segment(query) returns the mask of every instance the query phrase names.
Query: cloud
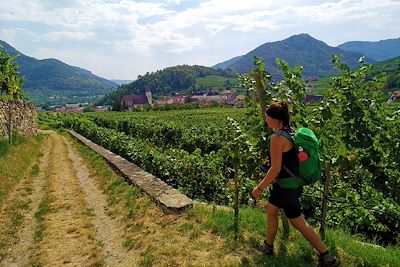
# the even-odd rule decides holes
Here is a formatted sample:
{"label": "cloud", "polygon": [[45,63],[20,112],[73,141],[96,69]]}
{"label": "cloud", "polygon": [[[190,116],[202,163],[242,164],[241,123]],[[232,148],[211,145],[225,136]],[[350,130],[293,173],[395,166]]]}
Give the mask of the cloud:
{"label": "cloud", "polygon": [[21,36],[35,42],[39,40],[40,39],[38,35],[24,28],[9,28],[5,29],[1,29],[0,32],[0,40],[6,40],[11,46],[16,47],[18,43],[18,41],[17,41]]}
{"label": "cloud", "polygon": [[[76,66],[90,70],[97,70],[99,71],[94,71],[94,75],[99,75],[103,77],[107,77],[113,71],[111,70],[116,67],[114,66],[127,67],[125,66],[131,63],[125,61],[126,65],[122,66],[118,59],[114,58],[110,55],[104,54],[99,53],[95,51],[85,51],[85,57],[76,50],[72,49],[55,49],[43,47],[39,47],[31,56],[32,56],[38,59],[56,58],[67,64],[72,66]],[[97,66],[102,66],[101,71]]]}
{"label": "cloud", "polygon": [[[297,21],[312,21],[325,24],[339,20],[343,21],[356,20],[367,17],[371,18],[379,16],[381,10],[399,9],[399,2],[384,0],[379,1],[365,0],[356,1],[344,0],[332,2],[320,2],[303,5],[304,1],[290,1],[278,2],[270,0],[261,1],[257,0],[236,1],[226,0],[213,0],[203,2],[196,6],[177,12],[168,4],[181,5],[183,0],[167,0],[159,2],[138,2],[127,0],[114,1],[96,0],[81,0],[69,5],[64,5],[53,3],[51,7],[45,5],[44,1],[36,0],[27,1],[15,0],[0,2],[0,20],[32,22],[48,25],[51,30],[42,34],[41,38],[54,42],[72,40],[79,42],[93,40],[100,42],[104,40],[114,40],[115,48],[136,49],[150,54],[153,50],[177,53],[181,53],[201,46],[206,38],[205,33],[215,36],[225,29],[241,32],[250,32],[260,30],[277,31],[285,27],[294,27]],[[143,19],[148,19],[143,25]]]}
{"label": "cloud", "polygon": [[[18,47],[23,47],[25,52],[34,50],[37,44],[43,47],[39,54],[44,57],[47,52],[56,57],[56,47],[61,50],[67,47],[74,49],[76,56],[63,54],[69,60],[78,60],[90,52],[93,61],[96,53],[108,53],[116,57],[121,56],[121,61],[128,60],[135,63],[140,58],[151,68],[150,62],[166,60],[160,65],[199,61],[204,63],[206,59],[214,64],[213,58],[229,58],[250,50],[259,45],[268,41],[276,41],[302,32],[306,32],[317,38],[337,44],[357,38],[389,38],[398,33],[400,0],[307,0],[289,0],[285,1],[265,0],[198,0],[65,0],[54,1],[50,0],[12,0],[0,2],[1,39],[7,40]],[[94,65],[95,69],[100,68],[100,64]],[[98,58],[103,63],[104,58]],[[83,65],[87,68],[93,65]]]}
{"label": "cloud", "polygon": [[88,32],[90,33],[77,32],[61,31],[57,31],[55,32],[51,32],[44,35],[45,39],[51,41],[61,41],[68,40],[81,41],[88,40],[94,37],[94,33]]}
{"label": "cloud", "polygon": [[214,35],[223,30],[227,27],[228,26],[226,26],[219,24],[211,23],[209,23],[205,25],[205,28],[213,35]]}
{"label": "cloud", "polygon": [[172,4],[170,3],[178,5],[182,3],[184,1],[182,0],[165,0],[164,2],[168,3],[166,4]]}
{"label": "cloud", "polygon": [[377,19],[387,12],[400,12],[400,1],[380,0],[381,1],[370,0],[365,0],[357,1],[343,0],[336,2],[329,2],[314,6],[292,7],[290,10],[295,14],[309,19],[316,22],[329,23],[339,21],[343,22],[346,21],[351,21],[370,18],[373,19]]}
{"label": "cloud", "polygon": [[161,52],[159,53],[181,53],[199,46],[201,43],[201,38],[197,37],[187,37],[182,34],[176,33],[169,31],[147,31],[143,30],[138,36],[129,41],[119,42],[118,41],[114,42],[115,49],[118,51],[134,52],[138,52],[145,53],[150,55],[156,50]]}
{"label": "cloud", "polygon": [[0,40],[7,40],[9,44],[13,46],[14,45],[16,44],[15,38],[18,33],[19,32],[23,31],[24,33],[25,29],[14,28],[16,29],[1,29],[0,32]]}

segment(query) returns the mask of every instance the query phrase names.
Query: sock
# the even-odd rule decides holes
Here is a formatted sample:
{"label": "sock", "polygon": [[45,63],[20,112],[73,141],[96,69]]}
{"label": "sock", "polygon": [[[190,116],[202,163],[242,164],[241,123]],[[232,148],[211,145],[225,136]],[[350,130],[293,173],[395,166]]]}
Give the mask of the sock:
{"label": "sock", "polygon": [[327,250],[326,252],[320,253],[320,257],[322,257],[329,254],[329,253]]}
{"label": "sock", "polygon": [[264,244],[271,248],[273,248],[273,245],[268,244],[266,240],[264,240]]}

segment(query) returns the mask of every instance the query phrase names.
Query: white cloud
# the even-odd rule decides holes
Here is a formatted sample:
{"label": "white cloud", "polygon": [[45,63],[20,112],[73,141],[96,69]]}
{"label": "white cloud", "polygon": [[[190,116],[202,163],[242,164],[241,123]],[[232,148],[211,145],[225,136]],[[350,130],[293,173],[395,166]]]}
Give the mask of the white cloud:
{"label": "white cloud", "polygon": [[[108,53],[116,57],[121,55],[120,64],[128,59],[132,62],[139,59],[146,61],[146,57],[156,60],[165,60],[164,64],[174,65],[174,62],[193,62],[196,58],[203,63],[208,59],[209,65],[217,63],[212,58],[230,58],[266,42],[280,40],[295,34],[306,32],[324,41],[339,43],[361,35],[364,39],[379,38],[388,38],[395,34],[399,35],[398,26],[400,22],[400,0],[312,0],[306,1],[244,0],[204,0],[200,1],[166,0],[140,2],[132,0],[73,0],[67,1],[35,0],[9,0],[0,2],[0,23],[5,22],[7,26],[0,29],[0,39],[11,41],[15,45],[24,46],[26,55],[39,44],[44,48],[32,56],[54,57],[61,55],[61,60],[66,59],[71,63],[75,60],[79,64],[87,54],[91,54],[91,60],[96,60],[95,53]],[[56,54],[56,48],[72,47],[75,55],[63,54]],[[94,69],[106,68],[98,64],[93,64]],[[106,58],[98,57],[100,63]],[[110,62],[118,62],[115,60],[106,59]],[[207,56],[200,55],[207,52]]]}
{"label": "white cloud", "polygon": [[[119,60],[113,57],[112,55],[102,54],[95,51],[85,51],[85,55],[83,56],[76,50],[71,49],[67,50],[61,49],[55,49],[43,47],[39,47],[31,56],[32,56],[38,59],[56,58],[72,66],[77,66],[94,72],[95,75],[99,75],[103,77],[108,77],[114,67],[120,64]],[[102,66],[102,70],[100,72],[97,66]]]}
{"label": "white cloud", "polygon": [[164,2],[168,3],[166,4],[172,4],[170,3],[178,5],[179,4],[183,2],[183,0],[165,0]]}
{"label": "white cloud", "polygon": [[39,40],[41,40],[40,39],[39,35],[35,34],[35,33],[24,28],[9,28],[5,29],[1,29],[0,32],[0,40],[6,40],[8,44],[15,47],[18,43],[17,39],[19,39],[19,37],[23,37],[35,42]]}
{"label": "white cloud", "polygon": [[138,52],[145,53],[151,55],[154,50],[160,51],[162,53],[179,53],[198,47],[201,43],[201,38],[195,37],[192,38],[184,36],[183,34],[176,33],[169,31],[161,31],[161,32],[152,30],[148,31],[143,30],[138,34],[138,36],[129,41],[123,42],[118,42],[118,41],[114,43],[116,50],[130,52]]}
{"label": "white cloud", "polygon": [[218,33],[228,27],[220,24],[210,23],[209,23],[205,25],[205,28],[213,35],[217,34]]}
{"label": "white cloud", "polygon": [[345,0],[340,0],[342,1],[324,3],[314,6],[307,6],[291,8],[292,12],[298,15],[312,20],[318,22],[326,23],[338,21],[344,21],[359,20],[365,18],[369,18],[376,19],[381,17],[384,13],[384,11],[395,11],[400,12],[400,1],[380,0],[381,1],[370,0],[361,0],[357,1]]}
{"label": "white cloud", "polygon": [[51,41],[61,41],[68,40],[81,41],[88,40],[94,37],[94,33],[73,32],[65,31],[57,31],[55,32],[51,32],[44,35],[45,39]]}
{"label": "white cloud", "polygon": [[17,34],[20,30],[16,28],[17,29],[1,29],[0,32],[0,40],[7,40],[10,45],[14,46],[16,43],[15,38]]}

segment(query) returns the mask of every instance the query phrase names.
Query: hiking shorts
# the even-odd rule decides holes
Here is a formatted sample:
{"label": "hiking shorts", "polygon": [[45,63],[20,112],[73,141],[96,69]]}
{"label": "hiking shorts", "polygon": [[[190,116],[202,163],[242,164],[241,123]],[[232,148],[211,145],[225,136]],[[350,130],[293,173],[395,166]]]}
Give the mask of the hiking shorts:
{"label": "hiking shorts", "polygon": [[272,187],[270,191],[269,203],[284,210],[285,214],[288,219],[293,219],[297,218],[302,214],[302,210],[299,199],[302,193],[303,189],[302,187],[298,188],[290,189],[283,188],[279,186],[276,182]]}

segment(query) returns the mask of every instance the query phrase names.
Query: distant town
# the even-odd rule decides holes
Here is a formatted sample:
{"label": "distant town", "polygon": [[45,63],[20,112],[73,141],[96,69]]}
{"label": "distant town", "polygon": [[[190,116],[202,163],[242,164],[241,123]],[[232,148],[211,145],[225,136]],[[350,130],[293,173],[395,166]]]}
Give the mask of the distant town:
{"label": "distant town", "polygon": [[[87,102],[73,104],[57,105],[52,105],[45,108],[39,106],[37,111],[73,112],[85,112],[89,111],[94,112],[110,111],[115,110],[122,111],[120,110],[129,111],[136,110],[142,107],[150,107],[172,105],[192,104],[199,107],[222,106],[229,106],[239,108],[245,107],[245,100],[246,96],[242,93],[238,93],[234,90],[228,87],[221,91],[203,91],[201,90],[193,91],[188,95],[162,96],[158,97],[158,99],[154,99],[151,90],[147,90],[144,95],[123,95],[120,100],[121,108],[116,108],[111,105],[97,105]],[[321,101],[324,96],[318,95],[313,95],[314,86],[312,81],[307,81],[306,88],[306,94],[305,101],[310,102]],[[96,98],[100,98],[100,96],[96,96]]]}

